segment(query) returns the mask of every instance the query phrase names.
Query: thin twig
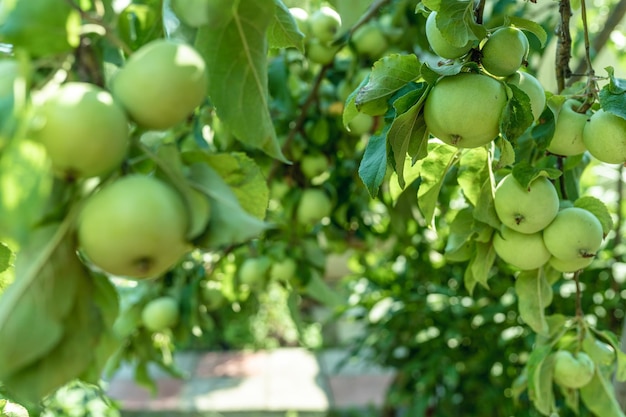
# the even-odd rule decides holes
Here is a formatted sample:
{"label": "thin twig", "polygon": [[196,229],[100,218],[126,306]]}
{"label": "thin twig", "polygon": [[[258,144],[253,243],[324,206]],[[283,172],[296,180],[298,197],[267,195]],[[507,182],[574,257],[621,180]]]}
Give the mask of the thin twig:
{"label": "thin twig", "polygon": [[590,50],[589,29],[587,17],[587,9],[585,0],[581,0],[581,14],[583,26],[583,32],[585,51],[585,59],[587,63],[587,74],[586,99],[582,106],[576,111],[583,113],[587,111],[595,101],[596,89],[595,73],[594,71],[590,54]]}
{"label": "thin twig", "polygon": [[557,86],[559,94],[565,87],[566,83],[565,80],[570,77],[571,71],[569,66],[571,57],[571,46],[572,42],[570,30],[570,19],[572,15],[570,0],[560,0],[559,3],[560,24],[557,30],[558,40],[555,66],[556,70]]}
{"label": "thin twig", "polygon": [[475,10],[475,17],[476,23],[481,24],[482,24],[483,20],[484,10],[486,4],[486,0],[479,0],[479,2]]}
{"label": "thin twig", "polygon": [[576,290],[576,317],[580,318],[581,320],[584,316],[582,306],[582,294],[580,282],[580,276],[581,270],[579,270],[574,273],[574,277],[573,278],[575,282]]}

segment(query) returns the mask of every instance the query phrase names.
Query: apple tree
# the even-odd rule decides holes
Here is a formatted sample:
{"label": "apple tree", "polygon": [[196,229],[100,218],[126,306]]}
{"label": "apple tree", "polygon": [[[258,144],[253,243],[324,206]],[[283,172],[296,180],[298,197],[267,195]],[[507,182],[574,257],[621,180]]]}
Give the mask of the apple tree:
{"label": "apple tree", "polygon": [[[316,1],[146,0],[12,0],[0,4],[0,309],[0,393],[37,414],[45,397],[76,379],[97,385],[125,362],[132,364],[137,382],[155,390],[148,368],[153,363],[178,376],[171,350],[203,336],[218,339],[233,323],[253,314],[265,292],[282,288],[301,342],[307,337],[305,306],[319,303],[353,318],[368,329],[354,347],[374,354],[373,359],[399,370],[388,396],[387,413],[404,406],[414,415],[487,414],[490,410],[519,415],[519,405],[538,415],[584,411],[600,416],[623,416],[612,382],[626,380],[626,363],[617,336],[617,312],[615,266],[620,265],[621,171],[613,168],[626,162],[626,84],[609,65],[597,76],[594,57],[607,40],[596,42],[591,22],[607,19],[587,3],[441,0]],[[328,284],[331,256],[351,255],[343,286]],[[611,200],[596,171],[618,173],[619,197]],[[549,78],[541,64],[550,61]]]}

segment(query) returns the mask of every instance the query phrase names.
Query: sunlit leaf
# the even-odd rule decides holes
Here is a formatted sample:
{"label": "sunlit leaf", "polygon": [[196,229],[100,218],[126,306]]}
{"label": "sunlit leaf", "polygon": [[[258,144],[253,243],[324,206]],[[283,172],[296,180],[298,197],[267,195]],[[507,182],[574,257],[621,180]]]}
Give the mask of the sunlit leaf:
{"label": "sunlit leaf", "polygon": [[524,322],[536,332],[543,335],[548,334],[549,328],[545,314],[545,309],[552,301],[552,289],[546,279],[542,269],[521,272],[517,277],[515,287],[518,298],[519,309],[520,315]]}
{"label": "sunlit leaf", "polygon": [[294,47],[303,52],[304,50],[304,35],[299,30],[296,22],[289,10],[281,0],[274,0],[276,6],[274,19],[268,30],[268,38],[270,47],[277,48],[283,48]]}

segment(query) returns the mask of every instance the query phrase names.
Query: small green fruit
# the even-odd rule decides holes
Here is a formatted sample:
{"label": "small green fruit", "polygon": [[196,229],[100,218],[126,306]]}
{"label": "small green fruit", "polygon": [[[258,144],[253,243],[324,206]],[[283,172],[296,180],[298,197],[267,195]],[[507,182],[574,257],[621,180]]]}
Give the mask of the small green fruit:
{"label": "small green fruit", "polygon": [[544,229],[543,234],[545,245],[553,256],[562,260],[566,261],[592,258],[600,248],[603,240],[603,231],[602,226],[597,217],[590,212],[584,209],[576,207],[571,207],[561,210],[550,224]]}
{"label": "small green fruit", "polygon": [[320,175],[328,171],[329,167],[329,163],[327,158],[322,154],[311,154],[303,156],[300,162],[300,167],[302,172],[306,178],[311,179]]}
{"label": "small green fruit", "polygon": [[148,129],[165,130],[185,120],[206,98],[208,82],[205,60],[192,46],[169,39],[159,39],[145,45],[135,52],[115,75],[112,81],[112,91],[114,96],[122,105],[136,123]]}
{"label": "small green fruit", "polygon": [[509,76],[515,73],[527,59],[529,48],[529,43],[527,38],[522,31],[514,27],[503,27],[495,31],[487,40],[484,44],[481,50],[482,54],[481,62],[485,70],[493,75],[503,77]]}
{"label": "small green fruit", "polygon": [[551,255],[544,244],[541,232],[529,234],[521,233],[515,231],[505,226],[503,226],[499,233],[494,234],[493,245],[497,255],[506,262],[517,268],[524,270],[531,270],[536,269],[544,265],[550,259]]}
{"label": "small green fruit", "polygon": [[559,210],[559,198],[555,186],[545,177],[539,177],[530,183],[529,188],[523,188],[512,174],[508,174],[499,183],[495,190],[494,203],[496,213],[501,222],[506,226],[518,232],[530,234],[541,231],[553,221]]}
{"label": "small green fruit", "polygon": [[599,160],[606,163],[613,164],[622,164],[626,163],[626,120],[616,115],[600,109],[590,117],[589,121],[585,125],[583,131],[583,141],[590,154]]}
{"label": "small green fruit", "polygon": [[179,194],[167,184],[153,177],[135,174],[120,179],[104,187],[86,201],[78,220],[78,237],[79,245],[85,255],[95,266],[112,275],[136,278],[146,278],[159,276],[171,268],[188,250],[189,246],[185,238],[187,227],[187,210]]}
{"label": "small green fruit", "polygon": [[584,352],[578,352],[575,357],[570,351],[564,350],[558,350],[554,355],[554,369],[553,378],[556,383],[566,388],[576,389],[581,388],[588,384],[593,377],[595,371],[595,367],[594,363],[588,355]]}
{"label": "small green fruit", "polygon": [[260,288],[264,287],[267,281],[267,274],[271,264],[271,262],[269,258],[265,256],[259,256],[261,257],[248,258],[243,261],[239,268],[238,272],[240,283],[247,285],[252,288]]}
{"label": "small green fruit", "polygon": [[567,273],[572,273],[584,269],[590,265],[593,261],[593,257],[585,258],[581,258],[565,260],[552,256],[549,261],[549,265],[556,270],[560,272]]}
{"label": "small green fruit", "polygon": [[309,60],[314,63],[325,65],[332,63],[337,52],[341,48],[338,46],[334,46],[327,44],[323,43],[316,39],[310,39],[306,45],[306,54]]}
{"label": "small green fruit", "polygon": [[568,99],[563,104],[556,116],[556,122],[554,134],[547,149],[551,153],[557,155],[566,156],[577,155],[585,152],[586,148],[583,138],[583,133],[588,117],[587,113],[579,113],[575,110],[582,104],[575,99]]}
{"label": "small green fruit", "polygon": [[293,7],[288,9],[295,20],[299,30],[306,36],[310,36],[309,16],[308,12],[301,8],[297,7]]}
{"label": "small green fruit", "polygon": [[389,46],[385,36],[379,25],[374,22],[369,22],[356,30],[353,35],[352,41],[358,54],[365,56],[373,60],[380,58],[387,50]]}
{"label": "small green fruit", "polygon": [[455,59],[467,54],[473,45],[473,42],[469,42],[465,45],[461,47],[457,47],[446,40],[443,34],[437,26],[436,17],[438,12],[431,12],[427,18],[425,27],[427,40],[432,50],[439,56],[446,59]]}
{"label": "small green fruit", "polygon": [[355,136],[361,136],[370,132],[371,132],[375,122],[374,117],[368,114],[364,113],[358,113],[348,124],[349,133]]}
{"label": "small green fruit", "polygon": [[284,259],[277,261],[273,263],[270,269],[270,277],[275,280],[283,282],[290,282],[296,274],[297,266],[296,262],[291,258],[284,258]]}
{"label": "small green fruit", "polygon": [[166,329],[171,328],[177,324],[180,314],[177,300],[169,296],[162,296],[147,303],[144,307],[141,314],[141,319],[144,326],[149,330],[155,332],[162,331]]}
{"label": "small green fruit", "polygon": [[332,210],[332,204],[330,199],[324,191],[320,189],[306,189],[303,192],[297,207],[296,216],[299,223],[304,224],[312,224],[317,223],[330,214]]}
{"label": "small green fruit", "polygon": [[426,125],[431,134],[445,143],[461,148],[474,148],[488,144],[499,135],[500,116],[507,101],[505,89],[501,82],[489,76],[469,73],[462,73],[456,75],[443,78],[433,87],[425,101],[424,110],[424,116]]}
{"label": "small green fruit", "polygon": [[333,9],[327,6],[323,6],[311,14],[309,20],[309,24],[311,35],[323,43],[329,43],[333,41],[339,32],[341,25],[341,19],[339,14]]}
{"label": "small green fruit", "polygon": [[129,142],[129,131],[127,118],[122,108],[108,92],[92,84],[77,82],[70,82],[63,85],[45,101],[38,111],[36,128],[34,135],[45,147],[55,172],[61,178],[72,180],[104,175],[120,167],[126,155]]}

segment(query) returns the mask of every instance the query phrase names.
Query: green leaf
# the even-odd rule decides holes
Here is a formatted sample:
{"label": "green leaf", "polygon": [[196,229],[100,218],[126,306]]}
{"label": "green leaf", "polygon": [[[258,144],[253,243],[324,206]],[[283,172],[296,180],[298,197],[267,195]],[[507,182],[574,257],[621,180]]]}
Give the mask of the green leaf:
{"label": "green leaf", "polygon": [[334,5],[341,18],[342,24],[342,28],[347,29],[354,25],[367,10],[372,3],[371,0],[334,0]]}
{"label": "green leaf", "polygon": [[548,283],[542,268],[537,270],[527,271],[522,271],[518,276],[515,285],[516,292],[518,297],[518,305],[520,316],[529,327],[539,334],[543,335],[547,335],[550,329],[546,320],[545,311],[546,307],[552,302],[552,289]]}
{"label": "green leaf", "polygon": [[552,348],[551,344],[546,346],[536,346],[531,353],[526,367],[528,376],[528,391],[529,397],[539,412],[547,416],[551,416],[552,412],[556,410],[553,388],[553,374],[554,358],[551,354]]}
{"label": "green leaf", "polygon": [[562,174],[560,170],[553,168],[549,168],[533,166],[527,161],[522,161],[513,166],[512,175],[523,188],[528,188],[532,182],[541,177],[545,177],[552,180],[558,179]]}
{"label": "green leaf", "polygon": [[[269,108],[267,61],[268,43],[265,33],[271,24],[275,14],[275,0],[259,0],[252,2],[243,2],[239,4],[231,19],[226,25],[218,27],[204,26],[197,31],[196,46],[207,62],[209,96],[216,108],[218,116],[225,125],[239,140],[248,145],[262,150],[271,156],[286,162],[277,139]],[[245,124],[240,120],[245,115]]]}
{"label": "green leaf", "polygon": [[615,396],[613,385],[597,368],[591,381],[580,389],[580,393],[582,401],[589,410],[599,417],[623,417],[625,416]]}
{"label": "green leaf", "polygon": [[621,382],[626,381],[626,353],[622,350],[620,341],[617,338],[612,332],[608,331],[598,331],[592,328],[592,331],[598,335],[604,341],[608,343],[612,346],[616,353],[617,357],[617,367],[615,375],[615,379]]}
{"label": "green leaf", "polygon": [[494,186],[493,179],[491,176],[485,180],[481,187],[479,195],[474,212],[474,218],[479,221],[488,225],[495,229],[499,229],[501,225],[500,221],[495,210],[494,199]]}
{"label": "green leaf", "polygon": [[502,112],[500,119],[500,132],[505,139],[513,143],[533,124],[534,120],[528,95],[515,85],[507,84],[507,87],[511,90],[512,94]]}
{"label": "green leaf", "polygon": [[[436,18],[437,27],[441,32],[444,38],[452,45],[456,47],[464,47],[469,41],[481,39],[486,36],[486,31],[478,29],[482,26],[474,24],[473,13],[473,3],[468,1],[446,1],[441,3]],[[475,34],[473,30],[480,32],[485,31],[478,38]]]}
{"label": "green leaf", "polygon": [[482,285],[485,288],[489,288],[488,283],[488,278],[489,280],[491,270],[496,258],[496,254],[491,243],[476,242],[476,250],[469,264],[468,268],[471,272],[473,280],[477,283]]}
{"label": "green leaf", "polygon": [[448,171],[458,160],[459,150],[451,146],[443,144],[435,144],[428,152],[428,156],[421,160],[421,182],[418,191],[418,205],[425,219],[426,224],[432,225],[439,194]]}
{"label": "green leaf", "polygon": [[613,221],[609,211],[605,204],[600,200],[594,197],[590,196],[583,196],[574,201],[574,206],[580,208],[584,209],[590,212],[596,216],[602,225],[603,231],[605,237],[614,227]]}
{"label": "green leaf", "polygon": [[255,161],[243,153],[232,153],[230,154],[206,154],[205,159],[208,163],[222,178],[236,196],[239,203],[244,210],[255,217],[262,220],[265,218],[269,197],[269,191],[266,180],[260,168]]}
{"label": "green leaf", "polygon": [[459,161],[459,167],[457,177],[457,181],[461,188],[466,199],[475,207],[476,207],[480,200],[481,190],[483,185],[490,175],[489,152],[485,147],[466,150],[461,154]]}
{"label": "green leaf", "polygon": [[12,256],[12,252],[9,247],[5,244],[1,242],[0,243],[0,273],[6,271],[11,265]]}
{"label": "green leaf", "polygon": [[515,152],[512,144],[507,140],[501,137],[495,138],[495,143],[499,151],[499,157],[495,165],[494,169],[497,170],[514,164],[516,159]]}
{"label": "green leaf", "polygon": [[609,83],[602,88],[599,93],[599,101],[602,109],[608,112],[616,115],[622,118],[626,119],[626,80],[616,78],[612,67],[607,67],[606,69],[609,76]]}
{"label": "green leaf", "polygon": [[361,89],[366,86],[369,82],[370,75],[368,74],[361,82],[359,86],[353,91],[349,95],[346,100],[342,117],[342,120],[344,127],[348,127],[349,123],[359,114],[359,110],[356,105],[356,98]]}
{"label": "green leaf", "polygon": [[450,224],[450,231],[446,242],[445,251],[446,259],[456,262],[465,261],[470,259],[474,248],[471,244],[471,237],[475,234],[474,227],[474,219],[472,207],[466,207],[458,212]]}
{"label": "green leaf", "polygon": [[333,289],[322,279],[320,275],[313,273],[311,276],[305,288],[307,294],[327,307],[334,308],[344,305],[346,301],[344,298],[339,295],[337,291]]}
{"label": "green leaf", "polygon": [[385,177],[387,166],[387,147],[386,132],[390,129],[390,125],[386,125],[382,132],[370,136],[362,159],[360,163],[358,172],[361,179],[365,185],[371,197],[375,198],[382,183]]}
{"label": "green leaf", "polygon": [[518,28],[531,33],[536,36],[540,43],[541,47],[544,47],[546,43],[548,38],[547,33],[543,27],[539,24],[531,20],[530,20],[515,16],[507,16],[506,18],[510,23]]}
{"label": "green leaf", "polygon": [[395,170],[397,174],[399,184],[401,188],[405,188],[404,171],[405,161],[410,148],[412,148],[415,156],[412,159],[413,164],[417,159],[423,159],[427,154],[428,137],[424,120],[423,115],[420,113],[426,96],[424,92],[428,90],[424,84],[424,88],[415,94],[420,98],[407,111],[396,116],[392,123],[387,135],[387,139],[390,145],[395,163]]}
{"label": "green leaf", "polygon": [[130,3],[118,16],[117,29],[121,39],[133,50],[136,50],[145,44],[153,40],[163,37],[164,32],[163,27],[163,16],[159,2],[153,0],[147,4]]}
{"label": "green leaf", "polygon": [[212,209],[212,215],[206,232],[194,242],[200,247],[210,249],[242,242],[258,236],[261,232],[268,228],[267,224],[248,213],[242,208],[236,196],[228,185],[221,177],[208,163],[201,161],[194,162],[186,161],[189,165],[189,174],[190,184],[197,190],[209,197]]}
{"label": "green leaf", "polygon": [[304,52],[304,34],[299,30],[296,22],[289,10],[281,0],[274,0],[276,12],[275,13],[274,19],[268,30],[268,38],[270,47],[275,48],[286,48],[293,47],[298,49],[299,51]]}
{"label": "green leaf", "polygon": [[420,64],[416,56],[412,54],[406,55],[394,54],[390,54],[375,62],[366,85],[360,88],[355,98],[355,103],[358,110],[371,115],[380,115],[385,113],[387,109],[387,100],[395,93],[404,87],[408,83],[417,79],[420,75]]}
{"label": "green leaf", "polygon": [[52,192],[53,177],[49,167],[48,158],[44,148],[39,144],[28,140],[14,139],[1,155],[0,162],[0,182],[2,190],[0,194],[0,240],[19,243],[26,240],[35,224],[39,222],[47,200]]}
{"label": "green leaf", "polygon": [[26,48],[33,56],[40,56],[53,55],[68,52],[77,47],[80,39],[81,21],[79,13],[67,1],[61,2],[57,0],[5,0],[0,5],[0,42],[11,44],[19,48]]}
{"label": "green leaf", "polygon": [[227,0],[171,0],[171,6],[176,15],[187,25],[197,28],[205,25],[213,27],[225,26],[230,20],[239,1]]}

